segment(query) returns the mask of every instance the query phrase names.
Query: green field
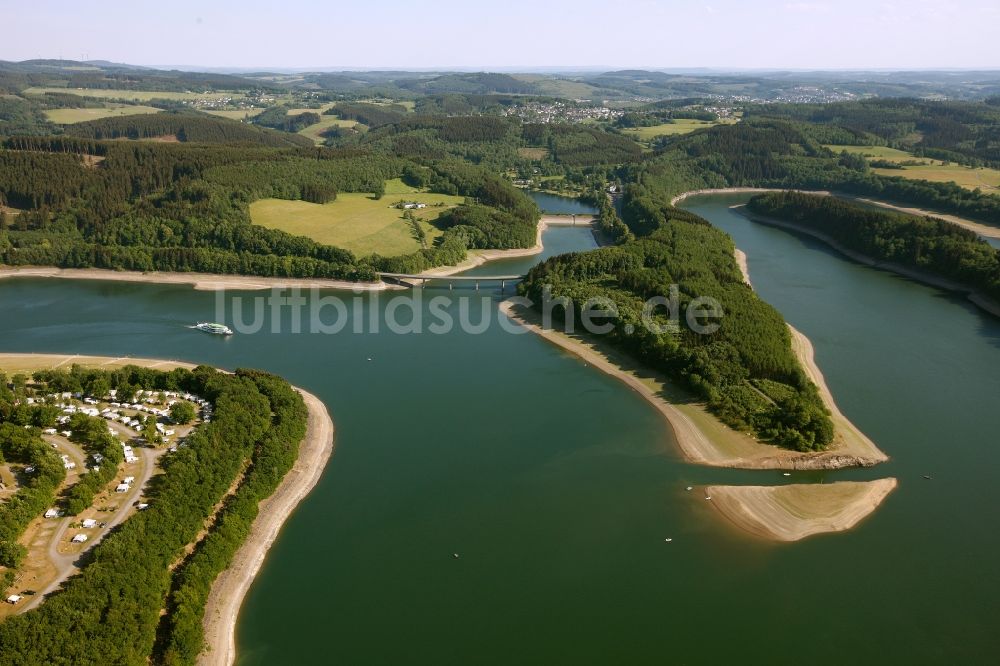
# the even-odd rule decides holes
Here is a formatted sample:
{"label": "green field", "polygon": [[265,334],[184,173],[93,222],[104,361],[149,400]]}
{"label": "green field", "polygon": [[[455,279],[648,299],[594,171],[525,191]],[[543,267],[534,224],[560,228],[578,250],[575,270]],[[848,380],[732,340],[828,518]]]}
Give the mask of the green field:
{"label": "green field", "polygon": [[1000,170],[985,168],[974,168],[954,164],[942,165],[938,162],[914,166],[907,166],[902,169],[872,169],[875,173],[886,176],[900,176],[905,178],[938,182],[951,182],[968,189],[980,188],[985,193],[1000,193]]}
{"label": "green field", "polygon": [[674,122],[645,127],[622,129],[624,133],[631,135],[636,139],[640,141],[648,141],[658,136],[666,136],[686,134],[694,131],[700,129],[726,123],[721,121],[706,121],[690,119],[679,119]]}
{"label": "green field", "polygon": [[870,159],[878,159],[897,162],[916,159],[911,153],[885,146],[838,145],[824,144],[825,147],[836,153],[847,152],[850,154],[859,154]]}
{"label": "green field", "polygon": [[862,155],[870,160],[875,159],[894,162],[919,161],[920,165],[909,165],[899,169],[874,168],[873,172],[885,176],[894,176],[936,182],[951,182],[968,189],[980,188],[983,192],[994,193],[1000,192],[1000,170],[988,168],[976,168],[924,158],[919,158],[908,152],[883,146],[853,146],[825,145],[834,152],[845,151],[849,153]]}
{"label": "green field", "polygon": [[214,92],[210,93],[151,91],[145,91],[114,89],[106,89],[43,87],[26,88],[23,93],[27,95],[39,95],[47,93],[57,93],[72,94],[87,97],[110,99],[125,99],[141,101],[149,101],[153,99],[192,100],[218,100],[224,98],[241,99],[244,95],[240,93]]}
{"label": "green field", "polygon": [[109,117],[157,113],[161,110],[154,107],[135,105],[110,105],[104,108],[67,108],[47,110],[44,113],[51,122],[58,124],[70,124]]}
{"label": "green field", "polygon": [[[266,199],[251,203],[250,210],[253,223],[299,235],[303,235],[322,243],[348,249],[360,257],[377,253],[384,256],[396,256],[417,251],[421,247],[409,222],[403,219],[403,211],[390,206],[400,198],[428,204],[428,208],[413,211],[431,243],[443,232],[431,223],[442,211],[463,201],[463,197],[426,193],[405,193],[399,191],[409,189],[401,183],[390,181],[386,185],[386,195],[380,200],[374,200],[370,194],[354,193],[340,193],[336,201],[326,204],[316,204],[300,201]],[[444,203],[446,207],[437,207],[437,203]]]}

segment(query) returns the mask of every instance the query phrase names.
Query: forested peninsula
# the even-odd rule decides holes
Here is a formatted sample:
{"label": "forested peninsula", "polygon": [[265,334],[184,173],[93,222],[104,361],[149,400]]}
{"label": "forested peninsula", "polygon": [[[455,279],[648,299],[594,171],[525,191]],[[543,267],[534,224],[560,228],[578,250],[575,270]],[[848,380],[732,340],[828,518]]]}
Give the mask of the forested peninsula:
{"label": "forested peninsula", "polygon": [[[790,334],[780,313],[757,297],[742,276],[734,258],[732,239],[691,213],[671,207],[662,211],[664,223],[649,232],[646,220],[637,220],[628,226],[638,231],[635,240],[591,252],[557,256],[531,270],[520,290],[537,304],[541,304],[543,288],[551,288],[553,297],[570,297],[578,319],[581,305],[595,297],[612,299],[619,315],[608,322],[614,327],[603,339],[682,384],[724,422],[737,430],[749,431],[761,439],[798,451],[823,451],[833,439],[833,425],[814,385],[809,381],[792,352]],[[664,333],[650,331],[641,320],[645,300],[668,293],[673,284],[678,286],[680,309],[675,328]],[[720,303],[724,312],[717,331],[711,334],[695,333],[685,317],[692,298],[710,296]],[[659,323],[668,328],[667,312],[659,310]]]}

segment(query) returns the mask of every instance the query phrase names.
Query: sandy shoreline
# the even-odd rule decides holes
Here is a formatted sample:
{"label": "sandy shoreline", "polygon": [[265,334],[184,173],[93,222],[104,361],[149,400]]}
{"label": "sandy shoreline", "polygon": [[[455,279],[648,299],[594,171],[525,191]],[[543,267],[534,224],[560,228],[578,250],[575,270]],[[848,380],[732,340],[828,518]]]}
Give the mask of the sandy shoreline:
{"label": "sandy shoreline", "polygon": [[843,531],[852,528],[873,512],[898,485],[894,477],[867,482],[840,482],[828,484],[798,484],[775,486],[707,486],[704,490],[714,507],[726,518],[739,528],[766,539],[782,541],[796,541],[815,534]]}
{"label": "sandy shoreline", "polygon": [[194,369],[197,365],[181,361],[123,357],[114,357],[36,353],[0,353],[0,369],[9,372],[22,372],[27,373],[37,370],[63,368],[70,368],[74,363],[90,367],[109,368],[114,368],[132,365],[153,369],[168,370],[179,368]]}
{"label": "sandy shoreline", "polygon": [[[237,550],[230,565],[214,581],[205,607],[204,628],[207,649],[199,658],[200,664],[233,664],[236,658],[235,633],[238,614],[244,598],[265,559],[268,550],[277,538],[284,523],[298,505],[317,484],[334,450],[334,425],[326,407],[317,397],[296,387],[303,398],[309,413],[306,437],[300,444],[297,460],[272,495],[260,503],[259,512],[243,545]],[[178,367],[194,369],[194,364],[177,361],[122,357],[13,353],[0,353],[0,368],[8,372],[27,372],[35,370],[68,367],[75,363],[96,367],[118,367],[130,365],[166,370]]]}
{"label": "sandy shoreline", "polygon": [[0,278],[50,278],[113,281],[122,282],[191,285],[196,290],[208,291],[227,290],[260,290],[297,288],[302,289],[329,289],[363,291],[379,291],[395,288],[385,283],[359,282],[325,279],[304,279],[194,273],[187,273],[118,271],[102,269],[65,269],[53,267],[0,267]]}
{"label": "sandy shoreline", "polygon": [[298,388],[309,411],[307,435],[300,445],[298,458],[277,489],[271,496],[260,503],[260,511],[252,526],[247,539],[236,553],[229,567],[216,578],[206,604],[204,619],[206,649],[199,657],[198,664],[228,666],[236,661],[235,633],[238,617],[243,601],[263,563],[268,551],[279,535],[283,524],[302,500],[308,495],[318,482],[334,450],[334,424],[324,404],[315,396]]}

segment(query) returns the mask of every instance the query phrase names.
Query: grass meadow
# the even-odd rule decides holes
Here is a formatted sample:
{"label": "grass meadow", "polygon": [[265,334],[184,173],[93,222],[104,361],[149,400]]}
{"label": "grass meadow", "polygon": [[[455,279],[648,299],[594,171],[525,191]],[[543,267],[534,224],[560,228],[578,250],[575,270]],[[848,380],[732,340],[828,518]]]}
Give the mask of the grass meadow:
{"label": "grass meadow", "polygon": [[250,205],[252,223],[298,235],[303,235],[322,243],[347,249],[359,256],[367,256],[375,253],[385,256],[396,256],[413,252],[422,248],[410,223],[403,218],[403,211],[391,206],[400,199],[427,204],[427,208],[412,211],[427,235],[428,242],[433,242],[443,231],[432,223],[443,211],[462,202],[464,197],[418,192],[396,180],[386,182],[386,194],[379,201],[365,193],[340,193],[335,201],[325,204],[273,199],[260,200]]}

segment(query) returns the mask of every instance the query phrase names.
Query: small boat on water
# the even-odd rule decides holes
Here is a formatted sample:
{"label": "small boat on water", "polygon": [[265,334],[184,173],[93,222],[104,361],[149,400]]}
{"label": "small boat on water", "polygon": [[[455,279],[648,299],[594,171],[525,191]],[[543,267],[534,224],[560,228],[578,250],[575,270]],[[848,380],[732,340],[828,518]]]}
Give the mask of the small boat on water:
{"label": "small boat on water", "polygon": [[215,335],[224,335],[226,336],[233,335],[232,329],[222,324],[216,323],[200,322],[191,328]]}

